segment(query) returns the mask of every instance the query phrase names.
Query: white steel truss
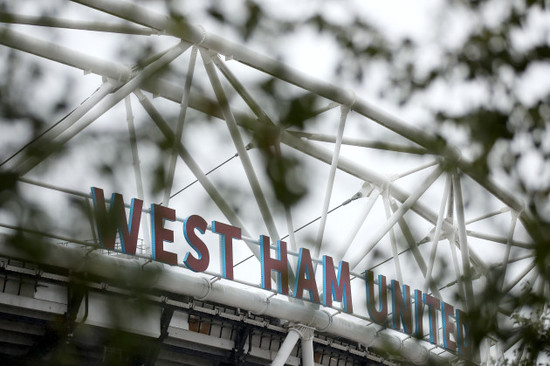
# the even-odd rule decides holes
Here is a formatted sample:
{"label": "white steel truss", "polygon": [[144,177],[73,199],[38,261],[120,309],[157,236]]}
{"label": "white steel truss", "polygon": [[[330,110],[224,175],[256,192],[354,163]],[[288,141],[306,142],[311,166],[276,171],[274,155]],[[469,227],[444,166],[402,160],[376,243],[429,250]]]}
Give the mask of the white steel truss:
{"label": "white steel truss", "polygon": [[[88,183],[76,181],[70,188],[34,172],[60,146],[69,145],[100,118],[108,118],[124,99],[136,189],[132,196],[145,200],[148,169],[140,163],[140,142],[136,134],[137,103],[144,107],[139,116],[170,144],[167,179],[161,199],[164,205],[184,205],[194,198],[184,192],[174,198],[177,185],[190,178],[199,183],[203,193],[228,223],[241,228],[248,251],[235,266],[244,267],[260,258],[257,236],[267,231],[273,242],[287,237],[279,234],[286,231],[295,256],[299,247],[311,247],[315,259],[324,254],[348,261],[354,278],[361,278],[367,269],[382,274],[452,303],[452,294],[459,294],[458,308],[467,310],[492,270],[501,268],[506,275],[500,285],[507,291],[519,291],[519,283],[537,277],[529,235],[522,225],[530,219],[521,201],[486,177],[480,176],[460,152],[451,146],[444,146],[428,131],[419,129],[386,113],[344,89],[306,76],[276,61],[189,24],[179,24],[172,19],[125,1],[91,0],[72,1],[121,19],[124,23],[87,22],[53,18],[37,18],[13,14],[10,23],[86,31],[101,31],[100,37],[113,33],[142,37],[153,36],[177,41],[145,65],[132,68],[28,35],[22,28],[0,27],[0,42],[3,46],[84,71],[102,77],[97,90],[62,121],[3,161],[0,169],[16,172],[26,185],[78,196],[89,204]],[[339,310],[321,308],[307,302],[291,301],[275,293],[256,292],[257,284],[241,280],[249,289],[231,287],[215,273],[212,282],[188,272],[175,273],[167,271],[162,282],[169,290],[287,320],[294,324],[273,364],[282,365],[300,337],[305,353],[303,364],[313,365],[310,330],[347,338],[369,347],[384,344],[420,364],[428,358],[458,360],[455,354],[422,341],[425,347],[418,348],[410,337],[383,329],[364,315],[347,316]],[[279,154],[288,153],[321,172],[309,180],[310,196],[298,207],[277,207],[270,191],[257,147],[246,143],[247,136],[266,129],[276,131],[274,146]],[[295,92],[314,95],[326,107],[320,107],[310,130],[287,129],[264,105],[264,100],[241,71],[231,70],[236,63],[263,79],[275,79]],[[192,113],[224,122],[232,158],[225,160],[232,167],[218,169],[245,192],[243,207],[253,207],[254,213],[243,213],[230,199],[216,173],[205,173],[206,160],[190,141],[189,117]],[[115,260],[121,266],[132,265],[118,259],[92,254],[87,262],[89,272],[100,271],[103,264]],[[40,233],[53,239],[86,245],[97,245],[97,240],[92,228],[93,242],[56,233]],[[75,251],[59,247],[49,260],[70,267],[65,258],[79,257]],[[177,106],[177,119],[165,114],[153,96]],[[200,86],[195,88],[201,63],[211,90],[203,93]],[[185,69],[183,78],[168,67],[180,63]],[[384,132],[374,138],[360,131],[383,128]],[[484,206],[472,203],[479,191],[487,202]],[[213,145],[209,151],[219,162],[224,159]],[[33,147],[45,152],[41,155],[26,154]],[[141,257],[147,258],[151,243],[147,243]],[[10,248],[2,246],[2,255],[10,255]],[[201,122],[206,129],[216,122]],[[5,229],[15,229],[7,223],[1,223]]]}

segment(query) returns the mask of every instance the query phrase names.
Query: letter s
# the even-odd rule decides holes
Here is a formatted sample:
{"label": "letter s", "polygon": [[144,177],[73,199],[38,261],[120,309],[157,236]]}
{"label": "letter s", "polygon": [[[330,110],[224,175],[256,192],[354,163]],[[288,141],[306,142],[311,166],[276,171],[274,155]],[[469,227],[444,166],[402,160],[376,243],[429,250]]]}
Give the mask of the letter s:
{"label": "letter s", "polygon": [[190,269],[196,272],[203,272],[208,268],[209,262],[209,252],[207,247],[203,241],[196,235],[194,230],[198,229],[202,235],[204,234],[207,227],[207,222],[200,216],[196,215],[192,215],[184,220],[184,235],[186,240],[197,253],[198,254],[198,258],[193,257],[189,251],[184,258],[184,264]]}

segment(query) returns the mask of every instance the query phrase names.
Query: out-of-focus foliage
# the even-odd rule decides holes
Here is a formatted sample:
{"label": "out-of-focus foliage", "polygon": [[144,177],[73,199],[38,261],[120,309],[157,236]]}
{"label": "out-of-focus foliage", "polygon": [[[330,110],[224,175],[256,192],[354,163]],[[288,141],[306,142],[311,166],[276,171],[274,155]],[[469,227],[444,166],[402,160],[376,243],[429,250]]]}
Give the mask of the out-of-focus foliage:
{"label": "out-of-focus foliage", "polygon": [[[439,6],[438,19],[432,19],[433,36],[428,39],[405,37],[391,37],[370,18],[353,14],[354,7],[349,7],[341,22],[321,10],[310,10],[304,17],[290,20],[278,15],[260,2],[246,1],[243,6],[244,16],[236,16],[215,2],[208,9],[208,14],[221,25],[235,29],[244,41],[261,40],[268,43],[276,38],[313,30],[318,36],[331,38],[336,46],[337,60],[334,75],[357,85],[368,83],[374,72],[373,64],[383,64],[389,77],[380,88],[380,95],[403,108],[420,103],[427,106],[427,116],[437,134],[450,143],[459,147],[470,161],[478,175],[492,178],[521,194],[527,203],[530,220],[524,223],[535,241],[537,265],[547,287],[550,279],[550,120],[550,12],[545,1],[471,1],[450,0]],[[473,319],[472,331],[477,347],[487,335],[504,341],[519,340],[518,357],[513,363],[530,364],[538,359],[539,354],[549,354],[548,338],[547,299],[534,295],[528,287],[519,298],[501,292],[501,272],[493,274],[483,294],[470,312]],[[502,302],[509,303],[517,321],[514,330],[498,325],[498,304]],[[455,135],[468,136],[460,141]],[[426,63],[426,53],[433,55]],[[456,24],[463,25],[458,31]]]}
{"label": "out-of-focus foliage", "polygon": [[[239,12],[232,11],[223,1],[212,1],[204,10],[203,18],[214,24],[230,29],[245,42],[268,43],[279,38],[310,31],[333,40],[337,59],[333,77],[345,79],[349,85],[367,83],[374,72],[372,64],[383,64],[389,77],[380,88],[380,95],[403,108],[419,103],[426,105],[428,121],[442,138],[464,150],[479,175],[496,178],[526,199],[530,219],[524,223],[535,242],[537,265],[547,287],[550,281],[550,78],[550,11],[546,1],[471,1],[449,0],[439,6],[438,17],[433,23],[435,36],[427,40],[405,37],[390,37],[369,18],[354,14],[354,6],[361,6],[357,2],[347,8],[350,15],[340,22],[321,11],[310,9],[302,16],[287,19],[260,1],[247,0],[239,4]],[[472,318],[479,319],[472,328],[475,340],[479,341],[489,335],[505,341],[519,338],[518,363],[529,364],[538,358],[540,353],[550,354],[547,298],[533,295],[528,287],[520,298],[512,298],[500,292],[500,279],[498,272],[470,313]],[[307,96],[286,99],[274,86],[265,84],[265,93],[281,97],[278,119],[282,125],[255,132],[254,142],[264,153],[267,174],[271,181],[276,198],[286,205],[294,205],[305,193],[305,188],[300,180],[300,167],[292,158],[281,155],[277,145],[277,129],[290,125],[301,129],[315,109],[315,100]],[[38,118],[17,85],[28,86],[41,77],[40,67],[33,68],[26,79],[17,78],[17,55],[3,48],[0,84],[0,115],[2,124],[24,123],[33,137],[42,131],[44,115]],[[18,197],[14,178],[7,172],[0,177],[0,204],[3,210],[11,209],[19,214],[20,222],[44,222],[32,205],[25,205],[23,197]],[[516,321],[515,330],[498,327],[498,303],[504,300],[511,305]],[[181,15],[179,1],[165,3],[171,14],[182,22],[189,20]],[[152,52],[150,43],[137,50],[131,50],[137,60],[146,60]],[[67,100],[59,99],[51,105],[51,115],[67,108]],[[459,35],[446,24],[461,23],[465,24]],[[452,132],[457,130],[468,137],[457,142]],[[45,5],[44,15],[55,15],[55,9]],[[428,63],[423,61],[426,52],[434,52]],[[273,57],[282,56],[283,52],[273,48]],[[2,11],[11,10],[6,2],[0,4]]]}
{"label": "out-of-focus foliage", "polygon": [[[261,39],[296,33],[307,29],[332,38],[337,46],[337,66],[333,73],[339,78],[346,78],[368,83],[373,72],[371,64],[383,62],[389,76],[380,91],[382,95],[405,108],[416,103],[425,103],[434,128],[444,139],[462,149],[480,176],[493,177],[524,197],[530,218],[525,224],[535,241],[537,265],[547,287],[550,279],[550,11],[546,1],[468,1],[452,0],[439,7],[438,19],[432,20],[434,36],[429,39],[401,38],[390,37],[373,22],[358,15],[346,17],[339,23],[321,11],[312,11],[302,19],[291,21],[274,16],[262,7],[261,2],[247,1],[248,17],[235,20],[224,14],[213,4],[209,12],[216,20],[241,31],[244,40],[256,37]],[[518,359],[514,363],[533,364],[541,354],[550,355],[547,298],[536,296],[527,288],[521,297],[511,298],[500,290],[500,273],[494,273],[494,279],[471,311],[474,337],[478,343],[489,335],[505,341],[519,340]],[[501,301],[511,302],[517,327],[514,331],[497,325],[498,305]],[[454,138],[456,131],[468,137],[460,142]],[[424,55],[429,52],[434,53],[427,63]],[[462,29],[456,30],[456,24],[462,24]]]}

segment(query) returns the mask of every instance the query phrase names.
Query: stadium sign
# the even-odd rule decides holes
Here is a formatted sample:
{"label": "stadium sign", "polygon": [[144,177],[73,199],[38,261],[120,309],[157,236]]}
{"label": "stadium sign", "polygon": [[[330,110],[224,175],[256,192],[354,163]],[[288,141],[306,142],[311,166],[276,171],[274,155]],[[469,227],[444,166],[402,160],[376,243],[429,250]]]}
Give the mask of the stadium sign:
{"label": "stadium sign", "polygon": [[[421,339],[428,334],[430,342],[462,356],[469,356],[472,343],[469,339],[464,312],[441,300],[417,289],[412,294],[409,286],[392,279],[389,286],[385,276],[380,274],[375,282],[373,272],[366,270],[365,277],[366,306],[371,321]],[[322,291],[320,295],[315,275],[313,261],[309,250],[300,247],[293,284],[289,279],[289,264],[286,241],[278,240],[275,247],[276,257],[271,256],[271,242],[269,236],[259,235],[261,274],[261,289],[272,290],[271,272],[277,276],[277,292],[284,295],[306,300],[328,307],[333,307],[333,301],[341,303],[343,312],[354,314],[350,277],[349,263],[341,260],[336,268],[332,256],[322,255]],[[176,210],[153,203],[150,208],[151,226],[152,260],[172,265],[182,265],[195,272],[205,272],[210,264],[210,251],[200,236],[205,235],[208,225],[207,221],[199,215],[191,215],[183,221],[183,234],[192,251],[187,252],[182,263],[178,263],[177,254],[164,249],[164,243],[174,243],[174,231],[164,227],[165,221],[176,221]],[[121,253],[135,255],[143,205],[143,200],[132,198],[129,213],[127,217],[124,200],[121,194],[113,193],[107,209],[103,190],[92,186],[91,190],[95,213],[97,230],[100,244],[105,249],[114,250],[117,232],[120,240]],[[211,231],[219,236],[219,250],[221,278],[234,281],[233,264],[233,240],[241,240],[241,228],[212,220]],[[378,288],[378,296],[376,301],[375,284]],[[389,302],[391,302],[391,316],[389,316]],[[425,322],[429,329],[425,333],[424,326]],[[428,320],[424,322],[426,313]]]}

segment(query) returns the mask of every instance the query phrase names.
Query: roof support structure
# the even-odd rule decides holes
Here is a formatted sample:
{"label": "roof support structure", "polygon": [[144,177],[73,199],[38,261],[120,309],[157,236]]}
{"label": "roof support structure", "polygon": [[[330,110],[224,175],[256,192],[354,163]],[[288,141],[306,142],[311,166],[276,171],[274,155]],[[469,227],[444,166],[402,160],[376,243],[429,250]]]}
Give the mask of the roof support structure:
{"label": "roof support structure", "polygon": [[297,342],[302,336],[301,332],[295,327],[291,327],[289,330],[285,339],[271,365],[272,366],[284,366],[287,360],[294,348]]}
{"label": "roof support structure", "polygon": [[[415,146],[400,145],[377,141],[370,141],[349,137],[342,137],[342,144],[345,145],[370,148],[374,149],[385,150],[421,155],[428,154],[427,150],[423,148]],[[312,141],[316,141],[334,143],[337,141],[337,136],[318,133],[305,132],[301,131],[287,130],[287,132],[297,137],[302,137]]]}
{"label": "roof support structure", "polygon": [[353,227],[349,230],[349,234],[345,238],[342,244],[339,248],[338,254],[335,257],[339,260],[343,257],[347,250],[351,247],[354,240],[363,225],[376,202],[380,195],[378,190],[373,189],[368,196],[367,202],[364,205],[364,207],[357,219]]}
{"label": "roof support structure", "polygon": [[314,330],[310,328],[306,327],[302,327],[301,330],[302,334],[301,335],[302,361],[303,366],[314,366],[314,348],[313,346]]}
{"label": "roof support structure", "polygon": [[[350,268],[355,268],[370,252],[374,247],[409,209],[417,202],[420,197],[435,181],[441,174],[443,170],[439,165],[422,183],[415,192],[413,192],[382,226],[378,229],[371,239],[359,248],[358,249],[359,253],[354,255],[352,259],[349,260]],[[351,254],[349,252],[344,255],[344,259],[349,258]]]}
{"label": "roof support structure", "polygon": [[[234,211],[215,187],[206,176],[196,162],[191,156],[185,147],[180,142],[178,145],[178,152],[180,156],[195,176],[214,202],[233,226],[240,227],[244,236],[251,237],[243,224]],[[147,97],[140,90],[136,90],[135,93],[143,107],[168,141],[174,141],[174,135],[168,124]],[[258,246],[252,245],[245,241],[252,252],[258,258],[260,258],[260,251]]]}
{"label": "roof support structure", "polygon": [[[373,184],[379,187],[383,187],[389,184],[389,180],[364,166],[359,166],[348,160],[342,157],[339,161],[338,168],[358,178]],[[330,164],[331,159],[331,154],[327,151],[283,132],[281,136],[281,141],[291,147],[326,163]],[[429,222],[435,225],[437,221],[437,213],[421,202],[415,200],[410,209],[418,214]],[[392,186],[391,193],[395,199],[403,203],[411,196],[397,186]],[[483,268],[487,268],[483,260],[472,251],[469,254],[473,263]],[[446,230],[452,230],[452,226],[444,220],[443,224]]]}
{"label": "roof support structure", "polygon": [[323,205],[321,217],[314,249],[314,257],[318,257],[321,252],[323,245],[323,239],[326,223],[328,210],[332,193],[340,152],[345,125],[350,108],[347,106],[341,106],[339,126],[331,164]]}
{"label": "roof support structure", "polygon": [[[34,54],[76,67],[112,77],[125,79],[129,77],[130,70],[122,66],[88,57],[60,46],[43,42],[7,29],[2,29],[1,33],[0,42],[10,47]],[[286,144],[318,159],[329,164],[333,156],[328,152],[313,146],[293,136],[284,131],[281,136],[281,141]],[[370,171],[363,166],[359,167],[344,159],[339,159],[338,168],[359,178],[375,184],[381,186],[385,183],[385,179],[374,172]],[[153,91],[166,98],[180,103],[183,94],[182,89],[157,80],[149,85],[143,85],[148,90]],[[218,116],[216,107],[204,98],[191,96],[190,101],[190,106],[199,110]],[[438,215],[420,202],[416,202],[411,209],[435,225]],[[409,195],[394,186],[392,190],[392,196],[403,203]],[[486,269],[486,264],[474,252],[470,252],[470,256],[473,263]],[[506,193],[495,195],[504,202],[510,205],[505,199]],[[448,223],[444,222],[445,230],[449,230]],[[494,193],[492,188],[489,192]]]}
{"label": "roof support structure", "polygon": [[510,259],[511,248],[512,246],[514,233],[519,215],[516,211],[511,211],[511,223],[508,234],[506,248],[503,260],[502,279],[501,288],[504,288],[504,283],[505,277]]}
{"label": "roof support structure", "polygon": [[213,64],[211,56],[206,51],[201,49],[201,54],[203,58],[204,65],[218,101],[221,107],[231,137],[239,155],[241,162],[257,203],[259,209],[263,219],[266,224],[268,232],[273,240],[280,240],[272,214],[253,167],[249,156],[244,144],[234,116],[229,105],[229,103]]}
{"label": "roof support structure", "polygon": [[[145,199],[139,154],[137,143],[137,138],[134,123],[134,118],[132,110],[132,105],[130,96],[125,97],[125,104],[126,110],[130,144],[132,155],[134,173],[138,197],[139,199],[144,200]],[[145,219],[145,239],[144,237],[145,247],[142,251],[142,254],[149,252],[151,245],[151,236],[150,221]],[[97,242],[94,227],[92,227],[92,232],[94,236],[94,240]],[[94,219],[94,215],[90,215],[92,221]],[[89,206],[89,200],[86,198],[87,205]]]}
{"label": "roof support structure", "polygon": [[[397,278],[400,284],[404,284],[400,261],[398,253],[397,245],[397,241],[395,236],[394,225],[390,228],[389,232],[391,249]],[[390,199],[389,192],[386,190],[383,194],[383,198],[384,208],[387,220],[389,220],[392,214],[390,208],[390,202],[389,204]]]}
{"label": "roof support structure", "polygon": [[189,47],[190,45],[183,41],[164,54],[157,60],[147,66],[140,72],[122,86],[115,92],[107,98],[97,101],[97,104],[92,106],[88,113],[79,118],[75,122],[70,128],[66,128],[54,141],[49,143],[47,148],[35,159],[31,163],[18,165],[16,168],[19,174],[24,175],[56,150],[56,146],[62,146],[106,112],[121,101],[154,74],[171,62]]}
{"label": "roof support structure", "polygon": [[[124,33],[138,35],[161,35],[168,38],[173,36],[179,44],[155,57],[144,69],[128,68],[112,62],[107,62],[0,27],[0,44],[104,76],[104,84],[85,102],[38,139],[24,146],[14,157],[15,172],[23,176],[54,151],[57,146],[62,146],[125,98],[136,179],[141,187],[141,176],[129,94],[134,92],[154,122],[173,148],[168,171],[168,180],[163,202],[168,205],[178,156],[182,159],[229,222],[243,230],[243,238],[257,258],[259,251],[236,213],[207,178],[181,141],[186,111],[190,107],[223,119],[226,123],[251,187],[264,222],[272,239],[279,239],[275,222],[247,151],[242,139],[240,127],[248,129],[273,129],[276,153],[281,153],[281,142],[300,154],[311,156],[326,164],[330,170],[320,218],[312,221],[308,225],[320,219],[314,250],[314,258],[321,252],[331,197],[337,169],[356,177],[377,192],[370,197],[342,251],[355,271],[362,271],[368,255],[382,240],[389,237],[393,256],[377,266],[393,260],[398,280],[403,283],[399,255],[407,250],[398,252],[394,230],[399,225],[425,281],[424,292],[430,289],[441,299],[441,295],[432,280],[440,240],[449,239],[457,286],[467,310],[474,300],[474,282],[502,264],[502,287],[504,292],[513,291],[516,285],[530,274],[538,278],[534,262],[529,262],[512,278],[504,280],[509,263],[520,261],[522,257],[511,258],[512,245],[524,249],[533,249],[531,244],[513,240],[518,218],[529,232],[529,216],[523,209],[522,203],[474,168],[455,148],[448,146],[434,134],[406,123],[351,95],[349,91],[308,77],[284,65],[173,17],[163,16],[125,0],[72,0],[77,3],[105,12],[125,20],[120,26],[114,24],[64,21],[59,19],[27,17],[0,18],[4,22]],[[317,113],[339,106],[341,110],[338,133],[330,135],[285,130],[282,125],[273,122],[248,91],[231,72],[219,55],[233,60],[327,100],[328,106],[321,109]],[[202,298],[232,304],[260,314],[268,314],[349,338],[356,339],[364,345],[382,344],[385,339],[396,349],[414,348],[411,342],[378,331],[370,322],[360,330],[352,324],[316,307],[305,313],[300,301],[283,302],[276,294],[248,294],[214,282],[206,284],[186,276],[185,289],[172,290]],[[512,216],[511,226],[506,237],[466,230],[469,223],[496,215],[504,211],[492,212],[466,222],[467,197],[462,196],[462,183],[468,175],[488,192],[510,207]],[[422,160],[423,165],[403,173],[385,175],[367,165],[340,156],[341,144],[392,150],[408,154],[407,158]],[[343,137],[348,112],[370,124],[374,121],[386,129],[404,138],[401,145],[368,142]],[[193,49],[184,86],[172,84],[155,75],[192,45]],[[383,195],[386,222],[376,229],[369,240],[353,247],[354,239],[376,204],[378,195]],[[196,53],[200,46],[205,67],[216,97],[212,100],[191,92]],[[141,90],[148,91],[180,104],[179,122],[175,128],[171,128]],[[504,261],[499,265],[489,265],[476,254],[479,239],[505,244]],[[441,189],[439,177],[448,165],[457,168],[456,172],[448,174],[440,207],[437,212],[419,200],[430,187]],[[407,222],[410,209],[435,228],[433,235],[415,241]],[[397,185],[410,179],[396,180],[437,164],[427,178],[410,193]],[[218,69],[251,110],[243,112],[233,107],[218,76]],[[291,329],[278,357],[281,361],[298,340],[292,340],[298,331]],[[305,364],[312,365],[312,343],[301,335]],[[290,207],[284,207],[292,248],[296,250]],[[32,144],[46,150],[45,157],[29,157],[27,148]],[[431,241],[432,249],[427,264],[418,247]],[[68,300],[72,303],[83,302],[80,294],[76,293]],[[411,154],[437,156],[431,162]],[[329,149],[323,149],[317,141],[331,142]],[[410,357],[418,359],[425,358],[422,350]],[[227,292],[243,298],[227,299]],[[355,320],[368,320],[359,314]],[[461,264],[456,251],[458,247],[461,255]]]}
{"label": "roof support structure", "polygon": [[193,46],[191,53],[182,97],[175,135],[171,153],[167,179],[163,201],[163,206],[168,206],[171,194],[178,154],[178,145],[182,140],[184,124],[190,96],[190,90],[193,78],[197,53],[197,48]]}
{"label": "roof support structure", "polygon": [[437,249],[440,239],[442,224],[444,220],[446,204],[448,200],[451,184],[451,179],[449,175],[447,175],[445,186],[442,197],[439,212],[437,223],[436,225],[432,243],[432,248],[429,259],[427,271],[425,276],[424,291],[425,293],[429,287],[432,280],[432,272],[436,258]]}
{"label": "roof support structure", "polygon": [[[66,130],[71,127],[110,93],[116,88],[116,84],[108,81],[100,86],[92,95],[85,100],[67,116],[59,122],[51,127],[16,153],[7,160],[2,163],[2,165],[9,163],[6,167],[8,169],[18,170],[25,172],[29,170],[41,161],[40,157],[33,154],[29,156],[22,154],[28,150],[45,151],[51,150],[53,142]],[[29,168],[20,168],[23,166]]]}
{"label": "roof support structure", "polygon": [[[182,25],[174,24],[170,19],[125,1],[114,2],[106,0],[71,0],[73,1],[102,11],[127,20],[162,31],[193,43],[200,43],[203,47],[211,49],[251,67],[343,105],[353,105],[352,110],[376,122],[390,130],[430,150],[437,150],[439,154],[455,158],[460,169],[468,173],[491,193],[511,207],[521,212],[523,204],[510,194],[497,187],[489,178],[480,177],[466,161],[460,159],[456,150],[442,146],[436,135],[429,134],[406,123],[351,94],[345,90],[330,84],[309,78],[301,73],[275,60],[256,53],[230,41],[205,32],[202,28],[189,24]],[[522,218],[528,219],[527,214],[522,211]]]}
{"label": "roof support structure", "polygon": [[[260,55],[232,42],[207,33],[201,28],[188,24],[175,24],[168,18],[145,9],[128,2],[122,1],[115,2],[103,0],[73,0],[73,1],[102,11],[132,22],[158,30],[193,43],[199,43],[203,46],[230,57],[254,68],[343,105],[353,105],[353,110],[368,118],[422,146],[432,149],[441,149],[442,147],[437,138],[411,126],[363,101],[350,95],[350,93],[342,89],[326,83],[311,79],[277,61]],[[441,152],[442,155],[457,158],[459,167],[468,173],[491,193],[511,207],[522,212],[521,216],[522,220],[528,220],[527,214],[522,211],[523,204],[517,200],[513,196],[497,187],[492,181],[476,174],[474,169],[466,162],[456,157],[456,151],[449,149]],[[19,48],[15,44],[13,48]]]}
{"label": "roof support structure", "polygon": [[58,28],[62,28],[79,30],[126,34],[143,35],[157,35],[160,33],[147,27],[138,27],[131,24],[112,23],[95,21],[90,22],[79,20],[77,21],[46,16],[33,16],[13,14],[0,13],[0,22],[6,23],[31,25]]}
{"label": "roof support structure", "polygon": [[465,298],[466,312],[472,303],[474,297],[473,292],[472,277],[474,274],[470,265],[469,256],[469,251],[465,227],[464,210],[464,204],[462,194],[462,189],[460,180],[458,174],[453,174],[453,182],[454,198],[457,216],[458,232],[458,237],[462,259],[462,270],[464,281],[466,300]]}

